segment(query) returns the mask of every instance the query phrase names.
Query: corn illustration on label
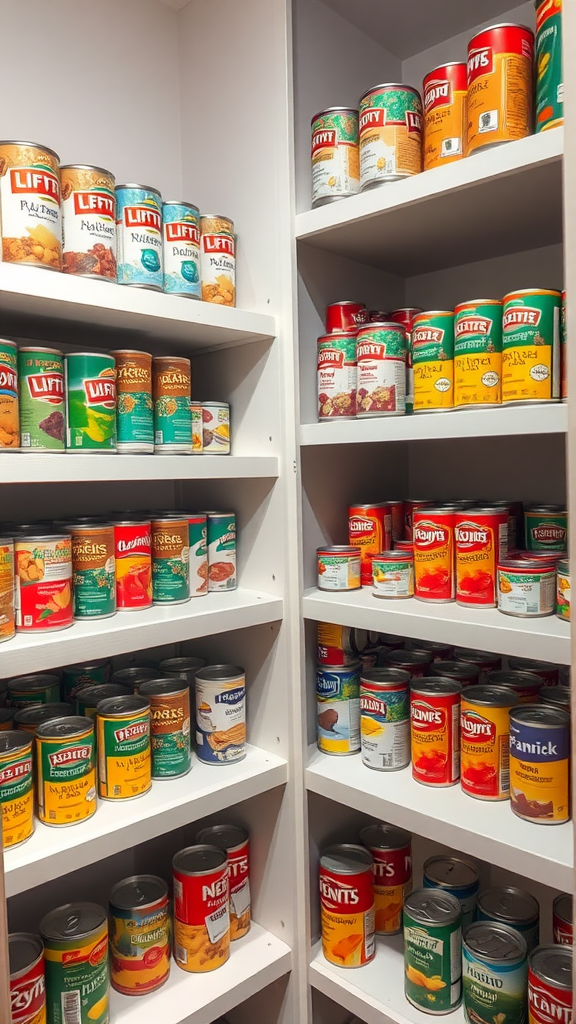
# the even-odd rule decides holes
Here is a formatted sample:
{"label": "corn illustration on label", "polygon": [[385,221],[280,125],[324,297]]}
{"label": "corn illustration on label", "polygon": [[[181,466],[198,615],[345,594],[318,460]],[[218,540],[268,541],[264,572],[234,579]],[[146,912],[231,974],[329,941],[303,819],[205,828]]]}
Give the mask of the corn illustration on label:
{"label": "corn illustration on label", "polygon": [[405,990],[407,998],[415,1005],[426,1012],[443,1013],[451,1011],[459,1003],[461,983],[461,930],[459,921],[453,924],[444,926],[432,924],[428,926],[415,922],[405,907],[404,912],[405,973]]}
{"label": "corn illustration on label", "polygon": [[321,866],[320,873],[321,919],[322,925],[322,946],[324,955],[329,962],[340,967],[356,967],[367,963],[374,958],[375,950],[374,930],[375,924],[373,882],[371,869],[353,875],[347,874],[339,875]]}
{"label": "corn illustration on label", "polygon": [[112,451],[116,450],[116,386],[114,357],[99,353],[77,353],[67,355],[65,360],[67,403],[67,429],[66,448],[73,451],[93,450]]}
{"label": "corn illustration on label", "polygon": [[171,934],[168,898],[158,901],[154,906],[141,909],[137,907],[126,909],[111,906],[110,929],[111,979],[114,989],[128,995],[145,994],[161,986],[170,973]]}
{"label": "corn illustration on label", "polygon": [[540,132],[559,125],[563,124],[563,98],[564,94],[562,56],[562,0],[538,0],[536,7],[536,49],[535,53],[536,75],[536,133]]}
{"label": "corn illustration on label", "polygon": [[44,938],[48,1021],[52,1024],[109,1024],[108,927],[106,923],[86,939],[77,938],[61,941]]}
{"label": "corn illustration on label", "polygon": [[34,829],[33,816],[33,763],[30,743],[17,750],[9,750],[0,754],[0,806],[2,818],[2,831],[4,849],[21,844],[32,835]]}

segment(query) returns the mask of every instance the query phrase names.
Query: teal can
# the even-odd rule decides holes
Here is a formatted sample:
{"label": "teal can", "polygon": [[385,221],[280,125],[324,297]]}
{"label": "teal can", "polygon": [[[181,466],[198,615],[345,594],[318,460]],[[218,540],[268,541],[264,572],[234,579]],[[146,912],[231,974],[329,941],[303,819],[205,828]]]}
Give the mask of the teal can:
{"label": "teal can", "polygon": [[156,189],[148,186],[130,183],[116,186],[117,279],[119,284],[149,288],[161,291],[163,283],[162,247],[162,196]]}
{"label": "teal can", "polygon": [[117,441],[116,422],[116,374],[114,357],[106,353],[83,352],[67,354],[65,358],[67,434],[65,447],[70,451],[110,452],[116,450]]}
{"label": "teal can", "polygon": [[139,694],[149,700],[151,716],[151,739],[152,779],[176,778],[188,773],[191,768],[190,701],[190,690],[188,682],[174,678],[160,678],[143,682],[139,688]]}
{"label": "teal can", "polygon": [[116,364],[117,412],[117,447],[119,453],[154,453],[154,425],[152,391],[152,357],[150,353],[126,349],[112,351]]}
{"label": "teal can", "polygon": [[163,205],[164,292],[197,299],[201,299],[200,253],[200,215],[198,207],[186,202],[166,201]]}
{"label": "teal can", "polygon": [[154,415],[154,444],[155,452],[163,454],[192,452],[191,406],[191,361],[183,357],[160,356],[154,357],[152,368]]}

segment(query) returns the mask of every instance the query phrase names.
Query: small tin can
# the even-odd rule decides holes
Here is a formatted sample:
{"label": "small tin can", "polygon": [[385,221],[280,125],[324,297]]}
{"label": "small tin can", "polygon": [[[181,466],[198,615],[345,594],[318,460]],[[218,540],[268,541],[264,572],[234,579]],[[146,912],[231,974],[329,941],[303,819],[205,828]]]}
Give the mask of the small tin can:
{"label": "small tin can", "polygon": [[568,513],[565,507],[558,505],[544,505],[540,506],[530,506],[524,511],[525,541],[527,550],[532,553],[544,551],[565,553],[568,546]]}
{"label": "small tin can", "polygon": [[373,875],[375,910],[375,934],[391,935],[400,933],[402,929],[402,907],[412,885],[411,834],[402,829],[386,823],[376,823],[363,828],[359,835],[360,840],[370,853],[373,859]]}
{"label": "small tin can", "polygon": [[190,407],[191,425],[192,447],[192,454],[201,454],[203,451],[203,413],[202,404],[191,400]]}
{"label": "small tin can", "polygon": [[342,968],[360,967],[374,959],[375,951],[375,899],[373,881],[373,860],[370,852],[364,847],[351,844],[337,844],[327,848],[320,856],[319,877],[322,943],[323,954],[329,963]]}
{"label": "small tin can", "polygon": [[567,686],[557,685],[555,686],[543,686],[539,693],[540,704],[548,706],[558,708],[571,714],[571,689]]}
{"label": "small tin can", "polygon": [[407,85],[386,83],[367,90],[360,99],[359,120],[360,183],[362,192],[382,184],[415,175],[422,171],[422,103],[419,91]]}
{"label": "small tin can", "polygon": [[375,597],[389,598],[396,599],[414,597],[414,552],[393,550],[383,552],[371,556],[373,579],[373,593]]}
{"label": "small tin can", "polygon": [[429,675],[433,659],[430,652],[399,649],[385,651],[382,656],[378,658],[378,667],[381,667],[381,663],[386,667],[390,667],[408,672],[412,678],[419,678]]}
{"label": "small tin can", "polygon": [[469,686],[478,685],[480,678],[480,669],[476,664],[460,662],[455,660],[438,660],[434,662],[434,672],[437,676],[455,680],[460,683],[463,689]]}
{"label": "small tin can", "polygon": [[559,684],[560,674],[560,670],[558,665],[529,659],[517,658],[508,658],[508,665],[509,669],[514,671],[527,672],[540,677],[542,683],[549,686],[553,686]]}
{"label": "small tin can", "polygon": [[[63,354],[60,350],[38,346],[28,346],[19,348],[18,357],[19,397],[21,437],[20,442],[22,451],[40,451],[63,452],[65,448],[65,396]],[[0,395],[2,391],[0,383]]]}
{"label": "small tin can", "polygon": [[460,62],[451,62],[434,69],[425,76],[423,83],[423,104],[424,110],[423,133],[423,170],[429,170],[461,159],[466,155],[467,137],[467,64]]}
{"label": "small tin can", "polygon": [[176,657],[163,660],[160,664],[159,668],[161,675],[175,678],[185,680],[190,688],[193,688],[195,681],[195,675],[198,670],[206,666],[206,659],[194,657]]}
{"label": "small tin can", "polygon": [[353,333],[366,321],[367,311],[364,303],[348,300],[342,300],[338,302],[329,304],[326,308],[325,321],[326,331],[326,335],[346,333]]}
{"label": "small tin can", "polygon": [[44,674],[31,674],[8,680],[7,687],[7,701],[10,707],[23,708],[57,702],[60,696],[60,681],[58,675],[46,673]]}
{"label": "small tin can", "polygon": [[126,686],[113,682],[88,685],[83,687],[77,692],[75,702],[75,711],[77,715],[86,717],[95,720],[97,707],[104,700],[115,698],[127,697],[133,695],[133,689]]}
{"label": "small tin can", "polygon": [[368,636],[365,631],[336,624],[318,622],[317,627],[317,661],[319,665],[329,665],[339,667],[348,666],[354,663],[367,646]]}
{"label": "small tin can", "polygon": [[15,595],[17,631],[28,632],[62,629],[71,625],[73,616],[72,593],[72,570],[71,537],[69,533],[54,533],[46,534],[24,531],[15,538],[14,547],[16,567],[16,588]]}
{"label": "small tin can", "polygon": [[428,507],[415,510],[413,514],[413,529],[415,588],[415,597],[419,600],[437,603],[453,602],[455,595],[454,550],[454,528],[456,513],[455,509],[442,507]]}
{"label": "small tin can", "polygon": [[152,394],[152,357],[150,353],[134,350],[123,349],[111,351],[116,367],[117,413],[117,449],[119,453],[154,453],[154,422]]}
{"label": "small tin can", "polygon": [[497,592],[498,608],[500,612],[522,618],[541,617],[554,614],[556,591],[556,567],[554,563],[542,564],[538,561],[511,558],[500,561],[497,567]]}
{"label": "small tin can", "polygon": [[412,776],[416,781],[428,786],[451,786],[457,783],[460,773],[460,743],[459,726],[461,691],[460,683],[446,679],[432,677],[412,682],[410,704],[411,728]]}
{"label": "small tin can", "polygon": [[70,451],[107,452],[116,451],[117,440],[116,425],[116,373],[114,356],[102,353],[67,353],[65,359],[67,431],[66,436],[66,448]]}
{"label": "small tin can", "polygon": [[456,897],[460,904],[461,910],[461,923],[464,931],[474,920],[476,904],[479,888],[479,876],[478,871],[474,864],[464,858],[441,855],[428,858],[425,862],[423,868],[423,888],[431,888],[440,889]]}
{"label": "small tin can", "polygon": [[410,699],[409,694],[410,674],[404,670],[388,668],[374,668],[360,673],[360,729],[362,761],[367,767],[379,770],[397,770],[405,768],[410,762]]}
{"label": "small tin can", "polygon": [[46,1024],[46,1003],[44,957],[44,949],[42,941],[36,934],[12,933],[8,935],[8,944],[10,983],[11,1024]]}
{"label": "small tin can", "polygon": [[571,894],[561,893],[555,897],[553,904],[553,935],[555,944],[573,946],[573,898]]}
{"label": "small tin can", "polygon": [[168,979],[170,972],[171,934],[170,903],[167,884],[163,879],[153,875],[134,875],[115,884],[110,895],[110,980],[113,988],[126,995],[133,996],[145,995],[160,988]]}
{"label": "small tin can", "polygon": [[316,675],[317,715],[317,742],[320,750],[328,754],[347,755],[357,753],[360,749],[360,660],[347,667],[319,666]]}
{"label": "small tin can", "polygon": [[528,964],[526,943],[520,934],[505,925],[479,921],[464,930],[462,953],[463,961],[463,999],[464,1017],[468,1024],[478,1024],[478,1022],[504,1018],[510,1024],[526,1024],[526,999]]}
{"label": "small tin can", "polygon": [[37,811],[39,821],[52,826],[69,826],[85,820],[96,812],[96,757],[94,727],[93,721],[85,717],[71,716],[45,722],[36,729]]}
{"label": "small tin can", "polygon": [[2,262],[33,265],[58,271],[62,270],[62,227],[60,173],[59,157],[54,151],[36,143],[9,140],[0,142],[0,215],[2,226]]}
{"label": "small tin can", "polygon": [[356,347],[357,371],[357,416],[361,418],[404,415],[406,406],[406,367],[408,342],[405,328],[400,324],[393,322],[378,322],[359,326]]}
{"label": "small tin can", "polygon": [[392,500],[387,502],[390,509],[391,521],[391,533],[394,550],[412,550],[408,547],[404,547],[405,543],[403,539],[404,529],[404,519],[405,503],[403,499],[398,500]]}
{"label": "small tin can", "polygon": [[202,973],[214,970],[228,960],[230,949],[229,888],[228,854],[218,847],[210,845],[196,845],[181,850],[173,858],[174,920],[174,959],[181,969],[194,973]]}
{"label": "small tin can", "polygon": [[99,524],[92,526],[71,526],[73,579],[73,613],[75,619],[100,619],[110,617],[116,613],[116,579],[114,537],[114,525]]}
{"label": "small tin can", "polygon": [[560,321],[561,293],[555,290],[537,289],[527,289],[507,294],[503,300],[503,365],[502,404],[523,404],[556,401],[560,399]]}
{"label": "small tin can", "polygon": [[68,1024],[63,1008],[71,1009],[75,1015],[74,1024],[108,1024],[109,1012],[108,920],[106,911],[101,906],[91,903],[70,903],[52,910],[41,920],[39,929],[45,948],[46,997],[49,1024]]}
{"label": "small tin can", "polygon": [[206,512],[207,522],[208,578],[208,592],[218,592],[234,590],[237,586],[237,548],[236,515],[232,512]]}
{"label": "small tin can", "polygon": [[54,719],[66,718],[74,715],[74,709],[69,703],[50,703],[41,705],[33,705],[26,708],[22,708],[13,714],[13,727],[9,722],[8,727],[27,732],[31,735],[35,736],[38,728],[46,722],[50,722]]}
{"label": "small tin can", "polygon": [[487,681],[489,685],[504,686],[514,691],[517,695],[520,703],[538,703],[540,691],[543,685],[542,680],[539,676],[532,672],[516,669],[507,669],[509,670],[490,672]]}
{"label": "small tin can", "polygon": [[154,187],[130,183],[116,186],[117,276],[119,284],[150,288],[159,291],[163,289],[162,205],[162,196]]}
{"label": "small tin can", "polygon": [[152,545],[150,520],[127,519],[114,521],[114,534],[116,577],[117,609],[124,611],[138,610],[152,606],[152,558],[151,551]]}
{"label": "small tin can", "polygon": [[[20,444],[19,399],[18,372],[18,348],[14,342],[0,339],[0,450],[18,450]],[[0,190],[2,186],[2,181],[0,177]]]}
{"label": "small tin can", "polygon": [[487,676],[489,672],[502,670],[502,656],[498,654],[494,654],[476,650],[463,648],[455,648],[453,656],[456,661],[474,665],[478,667],[480,671],[480,675],[478,679],[478,684],[485,684],[487,681]]}
{"label": "small tin can", "polygon": [[450,645],[435,641],[431,641],[414,638],[406,641],[406,646],[408,650],[417,651],[422,651],[430,654],[434,663],[447,661],[453,658],[454,648]]}
{"label": "small tin can", "polygon": [[191,767],[190,722],[190,690],[187,682],[174,679],[161,679],[144,681],[139,688],[140,695],[148,700],[150,704],[152,779],[177,778],[188,773]]}
{"label": "small tin can", "polygon": [[530,29],[518,24],[500,24],[484,29],[470,40],[468,47],[468,155],[486,147],[526,137],[533,132],[533,76],[534,36]]}
{"label": "small tin can", "polygon": [[249,837],[247,832],[239,826],[224,824],[202,829],[196,838],[196,843],[214,846],[227,853],[228,861],[230,901],[229,911],[230,917],[230,935],[231,941],[241,938],[250,931],[251,915],[251,901],[249,875]]}
{"label": "small tin can", "polygon": [[540,824],[558,824],[570,820],[569,772],[570,768],[570,715],[564,711],[544,706],[525,706],[512,709],[510,713],[510,794],[512,811],[519,817]]}
{"label": "small tin can", "polygon": [[143,795],[151,788],[150,702],[141,696],[123,696],[103,700],[98,704],[96,713],[99,789],[99,795],[102,799],[117,800],[131,799]]}
{"label": "small tin can", "polygon": [[405,982],[405,993],[407,1000],[423,1012],[437,1015],[451,1012],[459,1005],[461,998],[461,975],[462,969],[461,946],[461,913],[459,900],[448,892],[439,889],[422,888],[413,891],[405,900],[403,914]]}
{"label": "small tin can", "polygon": [[204,454],[219,454],[223,455],[230,454],[231,449],[230,424],[230,405],[222,402],[203,402],[202,407],[202,435],[203,439],[202,448]]}
{"label": "small tin can", "polygon": [[312,209],[357,193],[360,189],[358,124],[358,109],[345,107],[331,107],[319,112],[311,120]]}
{"label": "small tin can", "polygon": [[519,700],[518,695],[512,690],[504,686],[487,685],[467,688],[462,694],[460,723],[462,764],[461,771],[461,786],[464,793],[478,799],[495,801],[508,799],[510,795],[510,763],[509,750],[510,714]]}
{"label": "small tin can", "polygon": [[340,545],[335,545],[317,549],[318,589],[329,591],[347,591],[361,588],[361,556],[360,547]]}
{"label": "small tin can", "polygon": [[184,515],[180,519],[166,514],[166,517],[154,517],[151,521],[152,551],[152,576],[153,604],[179,604],[187,602],[190,598],[189,569],[189,530],[188,517]]}
{"label": "small tin can", "polygon": [[236,238],[234,232],[234,224],[229,218],[212,214],[203,214],[200,219],[201,235],[201,255],[200,259],[201,269],[202,300],[228,306],[235,306],[236,298]]}
{"label": "small tin can", "polygon": [[556,595],[555,612],[558,617],[566,621],[570,621],[571,587],[570,582],[570,564],[568,559],[560,559],[556,565]]}
{"label": "small tin can", "polygon": [[570,1024],[573,1011],[573,949],[566,946],[544,945],[538,947],[530,954],[528,976],[528,1024],[549,1024],[554,1021]]}
{"label": "small tin can", "polygon": [[190,597],[202,596],[208,593],[208,560],[207,537],[207,518],[205,514],[192,514],[188,516],[189,532],[189,569]]}
{"label": "small tin can", "polygon": [[63,243],[63,273],[98,279],[107,279],[115,282],[117,277],[116,250],[116,210],[115,179],[111,172],[101,168],[82,164],[62,165],[60,170],[62,197]]}
{"label": "small tin can", "polygon": [[357,411],[357,327],[348,332],[333,332],[318,339],[317,350],[318,418],[320,422],[335,419],[354,419]]}
{"label": "small tin can", "polygon": [[348,511],[348,532],[349,544],[360,548],[361,558],[361,582],[363,586],[373,586],[373,581],[371,555],[379,554],[382,550],[392,550],[391,515],[390,507],[386,502],[377,504],[358,504],[350,505]]}
{"label": "small tin can", "polygon": [[476,916],[478,921],[488,921],[505,925],[521,935],[525,941],[529,952],[537,946],[539,941],[539,905],[537,899],[530,893],[522,889],[511,886],[502,886],[484,890],[479,893],[476,910]]}
{"label": "small tin can", "polygon": [[34,832],[34,819],[33,814],[34,802],[33,763],[32,747],[34,738],[26,732],[18,730],[1,730],[0,735],[0,805],[2,824],[2,838],[4,850],[20,845],[28,839]]}
{"label": "small tin can", "polygon": [[564,124],[563,109],[564,89],[562,51],[562,0],[535,0],[536,16],[535,68],[536,76],[536,91],[535,104],[536,124],[535,129],[536,133]]}
{"label": "small tin can", "polygon": [[163,235],[163,288],[166,293],[197,299],[201,299],[200,260],[200,216],[198,207],[188,202],[167,200],[163,202],[162,211]]}
{"label": "small tin can", "polygon": [[9,640],[15,635],[16,629],[15,594],[15,572],[14,543],[12,538],[0,538],[0,643]]}
{"label": "small tin can", "polygon": [[454,407],[454,311],[428,311],[417,315],[414,321],[411,344],[414,379],[414,413],[445,411]]}
{"label": "small tin can", "polygon": [[502,300],[480,299],[458,304],[455,309],[454,374],[454,404],[456,408],[482,408],[498,406],[502,400]]}
{"label": "small tin can", "polygon": [[456,515],[454,531],[455,542],[456,586],[456,603],[469,606],[492,607],[497,606],[497,584],[496,571],[498,562],[508,556],[508,513],[498,508],[485,507],[469,509]]}
{"label": "small tin can", "polygon": [[246,689],[244,669],[238,666],[228,665],[211,665],[198,670],[196,674],[196,743],[198,760],[208,764],[229,764],[243,760],[246,755]]}
{"label": "small tin can", "polygon": [[152,363],[152,384],[154,411],[154,451],[162,454],[179,453],[192,453],[190,404],[191,400],[191,364],[189,359],[181,357],[155,356]]}

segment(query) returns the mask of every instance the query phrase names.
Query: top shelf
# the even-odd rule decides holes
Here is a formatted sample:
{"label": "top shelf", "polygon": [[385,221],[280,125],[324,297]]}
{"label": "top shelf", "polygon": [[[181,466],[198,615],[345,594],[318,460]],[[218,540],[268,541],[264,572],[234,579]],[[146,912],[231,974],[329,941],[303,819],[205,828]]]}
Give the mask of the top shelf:
{"label": "top shelf", "polygon": [[299,214],[296,218],[296,236],[299,241],[398,274],[409,276],[557,243],[562,240],[562,184],[563,128],[558,128],[478,153],[466,159]]}

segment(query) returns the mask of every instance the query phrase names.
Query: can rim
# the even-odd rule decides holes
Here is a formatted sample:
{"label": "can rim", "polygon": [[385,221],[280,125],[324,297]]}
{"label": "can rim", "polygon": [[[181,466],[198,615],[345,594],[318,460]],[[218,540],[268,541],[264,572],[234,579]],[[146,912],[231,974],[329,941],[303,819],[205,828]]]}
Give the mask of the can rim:
{"label": "can rim", "polygon": [[[378,851],[383,850],[395,850],[410,845],[412,837],[409,832],[397,826],[388,823],[378,822],[366,826],[360,830],[359,835],[360,839],[369,850],[373,849]],[[379,844],[376,840],[376,834],[381,835],[383,840],[386,833],[390,833],[390,837],[387,841],[383,841]],[[373,836],[371,842],[369,836]]]}
{"label": "can rim", "polygon": [[311,118],[311,127],[318,118],[327,113],[331,113],[337,111],[345,112],[354,113],[358,116],[358,108],[346,106],[332,106],[324,109],[320,111]]}
{"label": "can rim", "polygon": [[113,173],[107,169],[96,165],[89,165],[70,163],[59,166],[61,171],[70,169],[71,170],[89,170],[98,172],[111,178],[113,183],[116,181]]}
{"label": "can rim", "polygon": [[162,204],[163,206],[172,205],[182,206],[188,209],[193,210],[200,214],[199,207],[194,204],[187,201],[175,199],[165,199]]}
{"label": "can rim", "polygon": [[558,972],[555,977],[552,971],[544,971],[544,967],[539,967],[538,961],[553,954],[559,961],[564,956],[567,967],[570,960],[570,967],[571,967],[573,959],[573,947],[566,945],[544,944],[539,946],[530,954],[529,961],[529,966],[532,971],[538,978],[551,984],[560,989],[568,991],[572,991],[572,972],[570,968],[570,981],[566,982],[557,976]]}
{"label": "can rim", "polygon": [[[517,920],[524,926],[528,926],[539,921],[539,904],[535,897],[527,891],[515,886],[495,886],[480,891],[478,895],[478,905],[480,909],[490,897],[494,898],[494,894],[504,894],[516,899],[520,898],[525,903],[531,903],[533,907],[532,911],[528,916],[520,917],[518,909],[510,911],[510,915],[501,923],[506,923],[511,920]],[[502,910],[497,909],[483,909],[483,912],[491,914],[491,919],[494,919],[494,915],[500,915],[495,919],[499,922],[504,915]]]}
{"label": "can rim", "polygon": [[522,29],[529,33],[534,39],[534,32],[527,25],[516,23],[496,23],[498,24],[491,25],[479,31],[470,39],[469,48],[470,48],[472,44],[477,38],[485,33],[501,28],[511,28]]}
{"label": "can rim", "polygon": [[[247,830],[240,826],[229,824],[217,824],[200,830],[196,837],[197,843],[201,845],[211,845],[220,848],[217,842],[210,842],[206,837],[211,836],[215,839],[220,839],[223,851],[230,853],[234,853],[241,849],[249,840],[249,834]],[[223,837],[228,834],[230,841],[228,844]],[[236,834],[233,840],[232,833]]]}
{"label": "can rim", "polygon": [[51,156],[55,157],[58,163],[60,163],[60,157],[55,151],[45,145],[33,142],[20,140],[0,140],[0,147],[7,145],[11,145],[38,149],[50,154]]}
{"label": "can rim", "polygon": [[[442,695],[454,695],[461,694],[463,690],[462,684],[456,680],[440,676],[430,676],[413,679],[410,684],[410,692],[419,695],[429,696]],[[472,689],[468,686],[467,690]],[[441,684],[440,686],[432,684]]]}
{"label": "can rim", "polygon": [[[363,874],[368,871],[372,872],[373,859],[366,847],[357,844],[347,843],[338,843],[329,845],[321,854],[319,860],[320,867],[335,873],[337,872],[346,875]],[[335,859],[339,857],[343,860],[347,857],[351,860],[356,856],[358,863],[354,866],[344,864],[338,869],[329,866],[327,862],[331,857]]]}
{"label": "can rim", "polygon": [[[91,936],[105,925],[107,921],[107,914],[103,907],[91,902],[78,901],[65,904],[48,912],[42,919],[39,926],[39,930],[42,938],[58,942],[65,942],[71,939],[79,939]],[[69,911],[70,917],[75,917],[79,926],[81,919],[81,913],[97,912],[98,923],[84,931],[75,931],[69,935],[63,934],[61,928],[58,932],[49,930],[52,919],[58,919],[65,911]]]}
{"label": "can rim", "polygon": [[421,101],[421,95],[419,89],[404,83],[380,83],[366,90],[361,96],[359,101],[360,105],[364,99],[370,94],[379,90],[383,90],[398,89],[415,94]]}
{"label": "can rim", "polygon": [[430,70],[424,77],[423,84],[426,83],[427,79],[436,72],[448,67],[453,67],[455,66],[462,67],[467,70],[467,61],[450,61],[439,65]]}
{"label": "can rim", "polygon": [[[211,844],[194,844],[179,851],[175,854],[172,860],[172,865],[174,872],[193,877],[197,877],[207,875],[221,868],[226,868],[228,859],[226,852]],[[209,852],[218,855],[218,863],[208,868],[204,868],[200,870],[186,869],[182,863],[186,857],[199,856],[201,852],[205,853]]]}
{"label": "can rim", "polygon": [[160,192],[157,188],[139,183],[127,182],[128,183],[115,184],[115,190],[117,191],[121,189],[139,189],[143,191],[150,192],[158,196],[162,201],[162,197]]}
{"label": "can rim", "polygon": [[571,719],[570,713],[559,708],[553,707],[547,705],[524,704],[510,710],[510,722],[515,721],[525,725],[537,725],[541,728],[553,728],[565,725],[570,725]]}
{"label": "can rim", "polygon": [[[53,348],[41,346],[19,346],[18,349],[18,353],[29,352],[36,352],[47,353],[56,355],[63,356],[63,351]],[[0,341],[0,346],[2,343]]]}
{"label": "can rim", "polygon": [[189,692],[189,686],[187,682],[176,677],[159,677],[156,679],[143,680],[138,687],[138,693],[143,696],[147,697],[162,696],[176,696],[185,692]]}
{"label": "can rim", "polygon": [[[8,938],[9,944],[9,965],[10,981],[16,981],[30,970],[43,958],[44,947],[41,937],[35,934],[22,932],[14,932],[9,934]],[[36,954],[35,958],[27,961],[25,965],[21,967],[14,965],[15,969],[12,970],[11,946],[16,946],[17,943],[27,943],[32,952],[32,948]]]}
{"label": "can rim", "polygon": [[490,684],[480,684],[477,686],[467,687],[462,695],[462,699],[471,704],[476,704],[487,707],[513,707],[519,703],[519,695],[508,685]]}
{"label": "can rim", "polygon": [[[109,901],[112,909],[117,908],[123,910],[146,910],[153,906],[158,902],[164,899],[168,902],[168,886],[164,879],[152,874],[140,874],[129,876],[115,883],[110,893]],[[123,902],[118,896],[123,887],[140,884],[145,881],[152,883],[163,892],[148,902],[144,903],[135,904],[133,900],[129,902],[127,900]]]}
{"label": "can rim", "polygon": [[[504,923],[490,920],[473,921],[466,929],[463,936],[463,945],[478,959],[494,964],[501,965],[503,960],[507,966],[526,960],[528,950],[525,938],[514,928]],[[503,934],[510,944],[510,955],[504,957],[502,950],[499,955],[492,955],[482,949],[479,939],[474,946],[474,934],[481,929],[485,929]]]}
{"label": "can rim", "polygon": [[[60,739],[64,740],[78,738],[84,734],[93,735],[94,731],[94,721],[86,716],[73,715],[51,719],[39,725],[36,734],[39,739]],[[51,735],[51,730],[55,730],[59,723],[61,729],[65,723],[66,729],[64,734],[60,733]]]}

